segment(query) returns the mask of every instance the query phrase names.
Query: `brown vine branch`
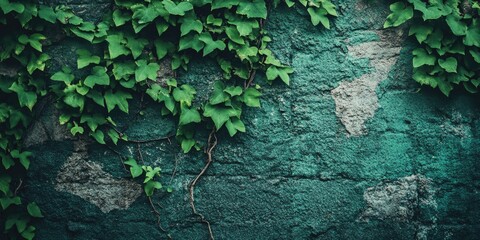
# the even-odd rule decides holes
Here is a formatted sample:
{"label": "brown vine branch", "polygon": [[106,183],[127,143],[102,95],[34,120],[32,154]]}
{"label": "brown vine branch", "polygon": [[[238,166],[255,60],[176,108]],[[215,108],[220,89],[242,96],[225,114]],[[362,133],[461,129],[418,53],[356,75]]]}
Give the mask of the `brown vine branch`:
{"label": "brown vine branch", "polygon": [[[150,205],[152,209],[152,211],[153,211],[157,218],[157,224],[160,230],[164,232],[164,233],[168,233],[167,232],[161,225],[161,215],[159,211],[158,211],[154,205],[151,197],[147,197],[149,201]],[[168,238],[171,239],[171,237]]]}
{"label": "brown vine branch", "polygon": [[205,218],[203,214],[199,213],[196,209],[194,201],[194,189],[197,183],[207,170],[211,164],[213,160],[212,157],[212,152],[215,147],[216,147],[217,143],[217,138],[215,133],[215,129],[213,129],[208,138],[208,146],[206,150],[207,157],[207,161],[200,173],[191,181],[189,189],[190,197],[190,204],[193,214],[194,214],[200,217],[201,221],[206,224],[208,228],[209,234],[211,240],[214,240],[214,237],[210,222]]}
{"label": "brown vine branch", "polygon": [[166,140],[168,140],[171,145],[171,143],[170,138],[176,135],[174,134],[170,135],[169,135],[165,137],[155,138],[156,139],[139,140],[126,140],[126,142],[137,143],[145,143],[156,142]]}
{"label": "brown vine branch", "polygon": [[23,181],[20,177],[19,182],[19,183],[17,187],[14,192],[14,196],[17,196],[17,193],[18,191],[21,187],[23,183]]}
{"label": "brown vine branch", "polygon": [[129,172],[124,163],[124,159],[126,159],[126,157],[121,153],[113,148],[107,144],[108,145],[105,145],[108,149],[117,155],[123,167],[126,172]]}

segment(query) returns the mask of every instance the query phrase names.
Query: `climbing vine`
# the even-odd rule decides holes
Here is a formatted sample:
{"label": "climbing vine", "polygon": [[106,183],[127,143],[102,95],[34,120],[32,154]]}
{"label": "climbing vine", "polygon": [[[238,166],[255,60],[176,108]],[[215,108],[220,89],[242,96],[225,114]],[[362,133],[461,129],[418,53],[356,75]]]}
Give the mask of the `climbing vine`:
{"label": "climbing vine", "polygon": [[[307,11],[313,25],[330,26],[330,17],[338,15],[331,0],[192,0],[188,1],[156,0],[135,1],[131,0],[115,0],[112,8],[100,22],[89,22],[78,16],[68,7],[43,5],[27,0],[0,0],[0,126],[0,214],[1,237],[12,239],[34,239],[35,231],[32,220],[43,216],[36,203],[23,203],[18,191],[22,188],[22,177],[29,167],[31,154],[22,146],[22,142],[36,116],[40,100],[50,96],[60,113],[59,123],[66,126],[73,135],[89,135],[98,143],[107,145],[129,140],[127,135],[117,128],[113,112],[120,111],[129,114],[129,102],[136,96],[147,96],[157,103],[162,114],[172,116],[177,122],[176,138],[185,154],[194,149],[200,150],[203,146],[196,133],[200,129],[211,130],[207,146],[208,163],[196,179],[190,184],[191,209],[208,224],[211,233],[210,224],[196,210],[193,202],[193,188],[212,160],[211,153],[217,142],[215,132],[226,130],[231,137],[247,129],[242,120],[242,110],[246,107],[260,107],[261,87],[255,83],[255,74],[264,74],[268,83],[279,80],[289,85],[292,68],[280,62],[267,46],[272,41],[264,27],[269,10],[281,4],[291,7],[296,4]],[[207,58],[217,62],[224,78],[211,84],[212,91],[205,103],[196,97],[196,89],[190,85],[178,81],[175,77],[179,71],[187,71],[189,62],[194,58]],[[45,48],[66,38],[86,43],[84,48],[76,49],[76,64],[63,66],[59,69],[51,63],[52,57],[44,52]],[[133,156],[126,156],[123,160],[133,178],[143,177],[145,194],[149,197],[163,185],[157,180],[161,168],[142,165]],[[199,78],[201,83],[210,84]]]}
{"label": "climbing vine", "polygon": [[387,18],[384,27],[396,27],[411,22],[408,35],[416,38],[419,44],[418,48],[413,50],[413,79],[423,85],[427,85],[434,88],[438,87],[442,93],[448,96],[455,86],[462,85],[469,92],[476,93],[480,84],[480,6],[478,1],[470,0],[431,0],[427,1],[417,0],[403,0],[390,5],[391,14]]}

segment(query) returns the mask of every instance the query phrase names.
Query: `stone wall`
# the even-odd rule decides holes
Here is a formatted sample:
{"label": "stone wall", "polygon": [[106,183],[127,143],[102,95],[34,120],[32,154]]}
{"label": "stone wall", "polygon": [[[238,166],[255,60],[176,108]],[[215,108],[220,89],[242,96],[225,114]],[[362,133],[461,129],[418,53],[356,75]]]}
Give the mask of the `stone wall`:
{"label": "stone wall", "polygon": [[[377,1],[369,5],[361,0],[338,0],[339,15],[331,30],[312,27],[304,10],[278,8],[270,13],[267,27],[274,41],[271,47],[280,59],[295,68],[290,87],[280,84],[264,87],[261,109],[248,109],[244,116],[248,131],[232,139],[224,132],[220,133],[213,164],[196,188],[196,207],[210,221],[216,239],[478,239],[480,235],[480,116],[478,96],[456,91],[448,98],[436,90],[421,87],[411,79],[411,50],[414,46],[402,29],[382,30],[383,21],[388,14],[388,4]],[[130,180],[118,157],[112,150],[82,138],[73,138],[58,124],[56,111],[48,104],[25,142],[35,153],[24,192],[26,198],[39,204],[45,216],[38,224],[38,239],[127,240],[167,239],[167,234],[160,230],[139,182]],[[162,181],[172,186],[175,192],[155,194],[153,201],[160,213],[160,224],[173,239],[208,239],[208,230],[190,211],[187,186],[202,167],[206,157],[201,153],[183,154],[174,139],[139,144],[121,144],[115,151],[136,156],[140,150],[146,163],[162,167]],[[157,105],[149,104],[143,109],[139,101],[133,101],[131,113],[142,108],[143,114],[124,115],[117,113],[119,128],[125,131],[130,139],[147,140],[170,135],[176,129],[172,120],[162,117]],[[211,89],[211,83],[222,76],[214,64],[193,62],[191,71],[181,74],[179,81],[192,83],[205,96]],[[109,5],[109,1],[46,1],[53,4],[60,2],[71,6],[86,18],[97,18]],[[82,44],[67,40],[46,50],[54,57],[54,64],[63,65],[75,60],[73,54]],[[264,84],[261,75],[255,81]]]}

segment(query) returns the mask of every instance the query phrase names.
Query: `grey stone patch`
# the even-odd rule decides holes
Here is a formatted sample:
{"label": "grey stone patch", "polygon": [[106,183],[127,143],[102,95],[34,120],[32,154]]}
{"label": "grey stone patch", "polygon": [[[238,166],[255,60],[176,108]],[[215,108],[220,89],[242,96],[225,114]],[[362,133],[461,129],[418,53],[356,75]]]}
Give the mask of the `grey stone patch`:
{"label": "grey stone patch", "polygon": [[18,69],[0,64],[0,76],[10,77],[11,78],[16,77],[18,73]]}
{"label": "grey stone patch", "polygon": [[[358,219],[362,221],[367,221],[371,219],[388,220],[407,222],[413,220],[417,220],[414,215],[421,211],[418,209],[432,209],[435,213],[437,206],[434,197],[435,192],[433,188],[430,180],[420,175],[413,175],[404,177],[392,182],[383,182],[375,186],[366,189],[363,196],[366,204],[366,208]],[[436,216],[428,220],[431,224],[436,222]],[[426,231],[428,227],[422,225],[418,227]]]}
{"label": "grey stone patch", "polygon": [[449,135],[457,136],[462,138],[471,137],[473,136],[473,131],[469,121],[467,120],[468,118],[463,117],[461,113],[457,111],[454,111],[451,115],[445,116],[444,119],[443,124],[440,125],[440,128],[443,130],[444,134]]}
{"label": "grey stone patch", "polygon": [[331,91],[333,97],[336,105],[336,114],[340,119],[349,134],[353,136],[359,136],[368,133],[364,123],[374,116],[375,112],[378,108],[378,98],[376,92],[376,88],[380,82],[386,79],[391,69],[398,59],[404,37],[402,31],[399,30],[395,32],[384,30],[376,32],[381,40],[378,41],[368,42],[352,46],[348,46],[349,56],[356,58],[368,58],[373,68],[372,73],[363,75],[359,78],[352,81],[347,80],[340,83],[339,86]]}
{"label": "grey stone patch", "polygon": [[171,65],[172,59],[170,58],[165,58],[165,59],[159,62],[160,68],[160,69],[157,73],[157,82],[160,82],[165,84],[166,86],[166,80],[168,80],[170,78],[174,78],[175,76],[174,72],[172,69]]}
{"label": "grey stone patch", "polygon": [[56,179],[55,190],[66,192],[76,195],[98,207],[103,213],[107,213],[115,209],[123,210],[128,208],[142,193],[141,185],[132,181],[116,178],[103,170],[100,164],[87,160],[88,158],[85,143],[78,140],[75,144],[76,150],[66,161],[61,168]]}
{"label": "grey stone patch", "polygon": [[41,145],[47,141],[58,141],[73,140],[74,138],[66,126],[60,124],[58,119],[60,114],[58,110],[54,107],[50,101],[46,101],[42,103],[39,103],[48,105],[41,109],[42,113],[42,117],[31,125],[23,143],[25,147],[29,147],[37,145]]}

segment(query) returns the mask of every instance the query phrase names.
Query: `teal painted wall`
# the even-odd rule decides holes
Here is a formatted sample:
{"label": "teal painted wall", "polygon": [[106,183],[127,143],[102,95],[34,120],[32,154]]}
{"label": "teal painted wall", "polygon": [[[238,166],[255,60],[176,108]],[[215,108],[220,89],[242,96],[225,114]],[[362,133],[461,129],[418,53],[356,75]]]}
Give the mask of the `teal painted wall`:
{"label": "teal painted wall", "polygon": [[[423,88],[411,80],[411,50],[414,46],[400,29],[388,31],[382,29],[383,21],[388,14],[388,3],[367,4],[360,0],[338,0],[340,15],[329,30],[312,27],[304,10],[278,8],[270,13],[266,26],[274,40],[271,47],[281,60],[295,68],[290,87],[281,84],[265,85],[261,75],[255,80],[265,88],[261,109],[248,109],[244,116],[248,131],[231,139],[223,131],[219,135],[219,144],[214,153],[214,163],[195,189],[197,209],[211,222],[215,239],[478,239],[480,235],[480,107],[478,97],[458,90],[449,98],[443,96],[439,91]],[[86,139],[74,139],[57,123],[57,112],[48,105],[26,141],[35,154],[23,192],[26,199],[38,202],[46,218],[38,222],[38,239],[99,239],[167,239],[167,235],[159,229],[147,199],[141,192],[140,185],[129,178],[115,153]],[[184,155],[173,139],[139,144],[122,144],[115,149],[124,154],[137,155],[140,148],[146,163],[162,167],[162,181],[172,185],[175,192],[155,194],[154,201],[161,214],[160,222],[173,239],[208,239],[207,229],[190,211],[187,186],[202,167],[206,157],[200,152]],[[144,140],[167,136],[175,130],[173,121],[161,117],[159,108],[154,104],[135,100],[131,105],[131,112],[142,110],[144,114],[118,115],[120,129],[125,130],[130,139]],[[198,88],[200,97],[207,95],[214,80],[221,77],[214,64],[194,61],[189,72],[180,74],[180,82],[188,82]],[[47,50],[54,57],[54,67],[75,62],[73,52],[83,44],[67,40]],[[88,18],[97,18],[109,5],[109,1],[52,1],[46,3],[66,3]]]}

